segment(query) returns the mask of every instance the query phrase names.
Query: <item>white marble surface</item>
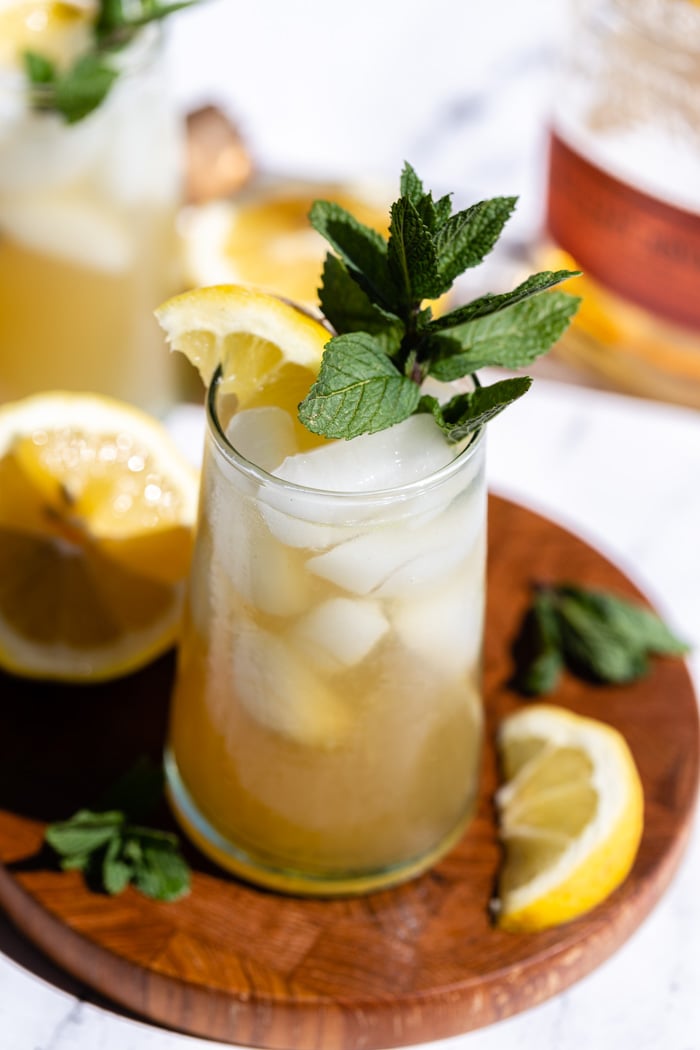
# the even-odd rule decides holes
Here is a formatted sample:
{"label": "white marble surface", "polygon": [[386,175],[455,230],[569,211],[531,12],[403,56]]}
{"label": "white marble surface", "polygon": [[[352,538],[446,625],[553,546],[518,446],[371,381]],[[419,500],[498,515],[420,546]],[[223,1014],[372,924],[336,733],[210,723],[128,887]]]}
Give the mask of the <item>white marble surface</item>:
{"label": "white marble surface", "polygon": [[[489,0],[432,0],[430,6],[408,0],[358,0],[343,6],[319,0],[265,0],[255,5],[215,0],[183,16],[170,42],[178,95],[184,109],[203,101],[220,101],[239,119],[262,168],[298,174],[395,177],[404,157],[412,161],[429,184],[468,202],[485,194],[519,192],[523,206],[512,235],[516,240],[528,236],[537,217],[542,133],[552,57],[562,6],[557,0]],[[696,683],[700,685],[700,414],[540,380],[525,398],[489,425],[489,470],[492,488],[544,512],[581,534],[624,568],[695,648],[689,664]],[[671,888],[641,928],[608,962],[563,994],[534,1009],[483,1030],[431,1044],[437,1050],[590,1050],[700,1050],[700,842],[697,831]],[[0,1050],[204,1050],[222,1045],[190,1038],[131,1017],[98,998],[51,965],[0,917]],[[171,421],[183,443],[198,443],[202,416],[183,413]]]}

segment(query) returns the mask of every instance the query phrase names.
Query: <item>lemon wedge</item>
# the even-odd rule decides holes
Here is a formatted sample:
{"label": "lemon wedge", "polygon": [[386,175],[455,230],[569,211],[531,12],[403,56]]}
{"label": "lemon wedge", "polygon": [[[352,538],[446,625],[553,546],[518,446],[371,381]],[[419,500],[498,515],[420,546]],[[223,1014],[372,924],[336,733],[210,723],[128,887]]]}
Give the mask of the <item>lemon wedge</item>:
{"label": "lemon wedge", "polygon": [[624,737],[607,724],[575,714],[554,705],[536,703],[507,717],[500,726],[498,744],[505,782],[497,792],[496,801],[505,856],[499,883],[499,900],[494,903],[499,927],[513,931],[537,931],[574,919],[602,901],[624,881],[634,863],[643,828],[643,790],[633,758]]}
{"label": "lemon wedge", "polygon": [[199,371],[206,385],[220,364],[224,376],[218,393],[235,395],[237,409],[264,407],[274,405],[289,412],[298,429],[298,437],[304,447],[319,440],[297,421],[297,406],[306,395],[319,371],[324,348],[332,335],[320,322],[293,306],[269,294],[236,285],[222,285],[195,289],[170,299],[158,308],[156,315],[172,348],[182,352]]}
{"label": "lemon wedge", "polygon": [[174,644],[179,625],[183,585],[189,566],[198,493],[198,474],[184,459],[160,423],[131,406],[92,394],[48,393],[0,406],[0,667],[15,674],[60,680],[93,682],[113,678],[142,666]]}

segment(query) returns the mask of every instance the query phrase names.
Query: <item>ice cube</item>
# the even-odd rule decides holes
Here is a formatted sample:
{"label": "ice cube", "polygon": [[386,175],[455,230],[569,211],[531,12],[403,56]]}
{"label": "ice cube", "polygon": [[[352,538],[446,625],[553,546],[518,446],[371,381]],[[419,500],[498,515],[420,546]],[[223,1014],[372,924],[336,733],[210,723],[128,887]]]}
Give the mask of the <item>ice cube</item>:
{"label": "ice cube", "polygon": [[477,506],[465,494],[439,515],[421,523],[419,527],[412,527],[413,522],[389,523],[383,527],[371,529],[308,560],[307,565],[311,572],[329,580],[350,593],[366,596],[394,597],[408,592],[417,585],[437,581],[455,569],[466,557],[483,527],[484,519]]}
{"label": "ice cube", "polygon": [[233,416],[227,428],[227,437],[235,449],[246,459],[269,473],[285,459],[296,452],[296,443],[292,418],[287,412],[277,407],[271,406],[240,411]]}
{"label": "ice cube", "polygon": [[258,515],[255,501],[239,492],[238,499],[231,499],[223,485],[212,485],[207,497],[209,512],[209,525],[212,535],[212,572],[221,575],[245,602],[264,613],[282,617],[297,614],[308,606],[309,579],[298,554],[281,544],[274,538]]}
{"label": "ice cube", "polygon": [[371,600],[338,598],[325,601],[305,615],[298,621],[290,634],[290,639],[308,653],[309,659],[328,672],[351,667],[366,658],[389,629],[389,624],[378,603]]}
{"label": "ice cube", "polygon": [[425,478],[446,465],[454,458],[455,450],[446,441],[430,415],[421,414],[412,416],[400,423],[374,434],[363,435],[348,441],[336,441],[288,458],[275,472],[276,476],[303,486],[327,491],[362,493],[400,487]]}
{"label": "ice cube", "polygon": [[7,195],[0,204],[0,226],[5,234],[33,250],[62,258],[81,266],[108,272],[119,272],[127,269],[131,262],[134,248],[124,223],[106,208],[75,195],[57,194]]}
{"label": "ice cube", "polygon": [[462,571],[455,577],[426,593],[422,592],[414,598],[408,597],[395,603],[391,612],[392,624],[404,646],[418,655],[440,675],[446,678],[454,678],[466,674],[478,664],[481,650],[483,625],[484,589],[483,571],[474,575]]}
{"label": "ice cube", "polygon": [[240,631],[234,640],[231,656],[235,692],[249,714],[259,723],[304,745],[319,748],[332,748],[342,741],[351,728],[350,710],[283,640],[263,630],[254,628]]}

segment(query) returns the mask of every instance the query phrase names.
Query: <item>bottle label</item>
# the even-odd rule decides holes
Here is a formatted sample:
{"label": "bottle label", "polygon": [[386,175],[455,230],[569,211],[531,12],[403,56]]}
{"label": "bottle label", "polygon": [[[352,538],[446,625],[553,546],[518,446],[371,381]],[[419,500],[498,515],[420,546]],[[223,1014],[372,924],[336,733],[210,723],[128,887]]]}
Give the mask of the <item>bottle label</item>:
{"label": "bottle label", "polygon": [[553,132],[550,143],[549,180],[547,208],[547,226],[554,241],[574,257],[577,267],[601,285],[653,313],[681,325],[700,330],[700,215],[674,206],[646,194],[615,178],[589,162]]}

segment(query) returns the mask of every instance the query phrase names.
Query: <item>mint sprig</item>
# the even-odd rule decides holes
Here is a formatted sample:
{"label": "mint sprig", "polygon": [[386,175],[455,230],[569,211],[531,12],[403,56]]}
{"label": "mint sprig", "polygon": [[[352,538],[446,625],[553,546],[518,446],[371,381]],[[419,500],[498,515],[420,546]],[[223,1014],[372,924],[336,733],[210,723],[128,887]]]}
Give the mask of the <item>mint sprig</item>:
{"label": "mint sprig", "polygon": [[517,685],[527,695],[543,695],[555,691],[564,668],[580,676],[600,682],[622,684],[634,681],[647,674],[652,656],[680,656],[688,652],[688,646],[674,635],[659,617],[650,609],[606,591],[585,588],[569,583],[537,586],[531,607],[525,616],[516,646],[519,653]]}
{"label": "mint sprig", "polygon": [[299,417],[309,430],[327,437],[348,438],[390,427],[416,412],[431,412],[450,442],[459,442],[527,391],[530,379],[505,380],[458,395],[443,405],[421,394],[421,386],[428,375],[446,383],[471,375],[488,365],[516,369],[531,363],[561,337],[578,306],[579,298],[551,289],[578,271],[537,272],[510,292],[484,295],[436,319],[427,303],[448,292],[457,276],[482,262],[495,245],[517,202],[513,196],[488,199],[454,214],[449,195],[434,200],[410,165],[405,164],[401,178],[400,197],[392,206],[388,239],[366,226],[335,202],[315,201],[310,213],[310,222],[335,250],[326,256],[319,295],[321,309],[337,334],[326,347],[318,379],[299,407]]}
{"label": "mint sprig", "polygon": [[192,5],[198,0],[178,0],[174,2],[162,2],[158,0],[100,0],[100,7],[92,29],[93,42],[90,50],[81,55],[66,70],[61,70],[46,56],[30,50],[24,52],[23,59],[25,74],[29,83],[34,90],[31,95],[33,106],[37,109],[54,111],[62,116],[66,123],[73,124],[83,119],[99,107],[109,93],[119,75],[119,70],[111,60],[116,53],[131,43],[140,30],[149,23],[159,21],[174,12]]}
{"label": "mint sprig", "polygon": [[112,895],[120,893],[131,883],[145,895],[160,901],[174,901],[189,893],[191,872],[180,852],[178,838],[172,833],[140,825],[140,820],[152,810],[162,796],[163,780],[162,768],[142,759],[112,788],[95,810],[80,809],[65,821],[50,824],[45,833],[45,840],[59,857],[63,870],[81,870],[89,883]]}

